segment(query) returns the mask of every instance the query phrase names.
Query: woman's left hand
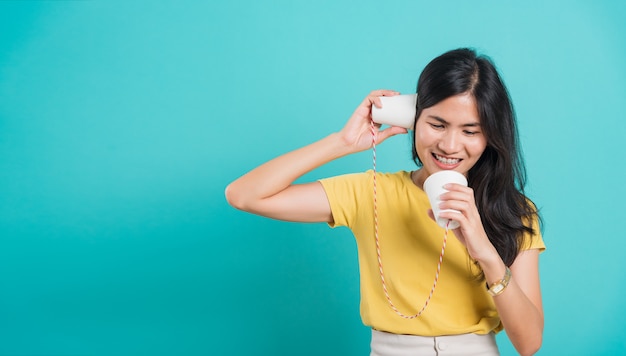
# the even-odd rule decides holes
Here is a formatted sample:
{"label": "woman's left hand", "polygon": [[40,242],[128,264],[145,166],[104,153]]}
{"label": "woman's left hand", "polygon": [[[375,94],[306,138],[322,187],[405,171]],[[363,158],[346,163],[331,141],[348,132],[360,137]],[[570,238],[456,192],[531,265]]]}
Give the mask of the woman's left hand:
{"label": "woman's left hand", "polygon": [[[441,202],[439,206],[441,210],[440,217],[457,221],[461,225],[453,231],[462,244],[466,247],[471,258],[477,261],[480,261],[497,253],[495,248],[488,238],[483,226],[475,201],[474,192],[472,188],[457,184],[451,183],[443,187],[448,191],[440,196]],[[452,209],[458,211],[442,211],[445,209]],[[431,209],[428,214],[433,218]]]}

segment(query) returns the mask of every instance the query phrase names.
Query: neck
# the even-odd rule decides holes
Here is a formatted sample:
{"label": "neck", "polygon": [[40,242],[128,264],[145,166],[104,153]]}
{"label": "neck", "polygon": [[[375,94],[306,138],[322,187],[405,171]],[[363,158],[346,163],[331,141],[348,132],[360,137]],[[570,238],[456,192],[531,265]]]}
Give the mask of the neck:
{"label": "neck", "polygon": [[423,189],[423,184],[427,177],[424,175],[426,175],[425,171],[421,168],[419,169],[411,172],[411,178],[414,184],[421,189]]}

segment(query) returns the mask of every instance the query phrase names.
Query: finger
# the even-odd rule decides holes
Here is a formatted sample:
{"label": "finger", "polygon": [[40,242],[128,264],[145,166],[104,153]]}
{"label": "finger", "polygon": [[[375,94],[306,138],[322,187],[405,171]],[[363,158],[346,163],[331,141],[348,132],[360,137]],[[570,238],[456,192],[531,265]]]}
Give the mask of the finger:
{"label": "finger", "polygon": [[379,98],[382,95],[374,95],[374,92],[373,92],[369,94],[371,95],[366,96],[361,104],[361,106],[367,107],[368,109],[373,105],[374,105],[379,108],[383,106]]}
{"label": "finger", "polygon": [[451,191],[464,191],[468,192],[473,191],[472,188],[465,185],[463,185],[455,183],[448,183],[443,186],[444,189]]}
{"label": "finger", "polygon": [[456,200],[461,201],[472,202],[474,201],[474,197],[472,193],[468,191],[464,190],[462,191],[448,191],[440,195],[440,200],[443,201],[452,201]]}
{"label": "finger", "polygon": [[375,105],[378,108],[382,108],[382,103],[380,99],[380,96],[371,96],[373,97],[369,97],[371,103]]}
{"label": "finger", "polygon": [[378,90],[376,90],[372,91],[368,97],[369,101],[377,107],[380,108],[382,107],[382,103],[379,98],[379,97],[384,96],[395,96],[400,94],[398,91],[382,89]]}
{"label": "finger", "polygon": [[375,90],[370,93],[371,96],[392,96],[399,95],[400,93],[400,92],[392,90],[384,89],[378,89],[380,90]]}
{"label": "finger", "polygon": [[448,210],[447,211],[442,210],[439,214],[439,218],[440,218],[457,221],[461,226],[463,226],[467,220],[463,214],[458,211],[454,211]]}
{"label": "finger", "polygon": [[461,213],[467,213],[470,211],[470,207],[471,207],[469,203],[465,201],[455,200],[446,200],[448,201],[443,201],[439,204],[439,208],[443,210],[451,209]]}

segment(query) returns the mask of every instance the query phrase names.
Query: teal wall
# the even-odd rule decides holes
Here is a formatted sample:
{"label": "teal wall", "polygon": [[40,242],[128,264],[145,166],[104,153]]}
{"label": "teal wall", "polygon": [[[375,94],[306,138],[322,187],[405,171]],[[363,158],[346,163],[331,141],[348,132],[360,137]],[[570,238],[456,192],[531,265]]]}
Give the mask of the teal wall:
{"label": "teal wall", "polygon": [[[253,166],[340,129],[363,96],[374,88],[390,88],[410,93],[423,66],[436,55],[458,46],[472,46],[490,55],[500,67],[516,105],[530,180],[528,192],[543,210],[548,251],[541,258],[546,324],[542,355],[626,355],[624,227],[624,156],[626,80],[626,6],[624,1],[457,1],[219,1],[92,1],[0,1],[0,355],[367,355],[370,331],[361,324],[358,312],[358,274],[354,241],[346,229],[333,230],[322,224],[293,224],[264,219],[229,208],[222,193],[227,184]],[[399,136],[379,147],[379,170],[412,169],[409,140]],[[365,152],[330,164],[308,175],[306,179],[369,169],[371,153]],[[515,354],[504,334],[498,335],[504,356]]]}

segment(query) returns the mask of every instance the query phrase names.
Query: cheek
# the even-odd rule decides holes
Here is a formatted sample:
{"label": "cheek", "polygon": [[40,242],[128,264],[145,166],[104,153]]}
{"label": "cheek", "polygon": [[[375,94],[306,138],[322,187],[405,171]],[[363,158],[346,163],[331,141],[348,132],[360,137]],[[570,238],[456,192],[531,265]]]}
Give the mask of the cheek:
{"label": "cheek", "polygon": [[480,157],[485,150],[487,146],[486,140],[478,140],[475,142],[471,142],[473,143],[468,146],[470,149],[472,154],[476,156]]}
{"label": "cheek", "polygon": [[415,146],[418,147],[422,147],[430,145],[433,139],[432,135],[429,134],[427,130],[422,129],[418,126],[416,129],[415,134]]}
{"label": "cheek", "polygon": [[416,132],[415,135],[414,144],[416,152],[421,156],[420,151],[424,150],[424,148],[426,145],[425,138],[421,135]]}

